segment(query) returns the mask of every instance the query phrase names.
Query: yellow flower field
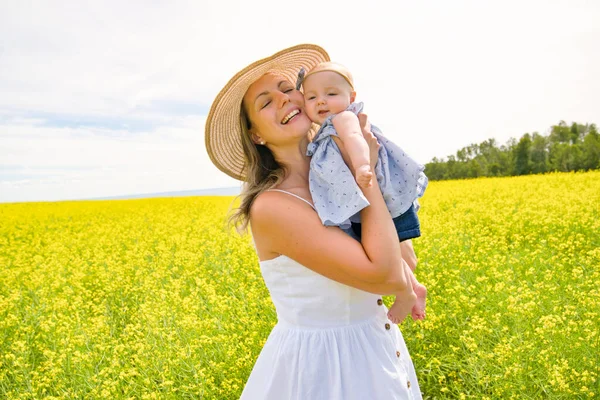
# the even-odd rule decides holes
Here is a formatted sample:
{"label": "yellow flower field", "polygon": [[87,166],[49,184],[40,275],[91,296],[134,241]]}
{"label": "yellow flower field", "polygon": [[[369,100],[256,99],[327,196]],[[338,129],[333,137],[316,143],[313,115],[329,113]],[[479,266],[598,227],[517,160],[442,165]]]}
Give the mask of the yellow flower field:
{"label": "yellow flower field", "polygon": [[[236,399],[277,317],[262,279],[249,237],[235,234],[225,227],[224,218],[233,201],[231,196],[108,201],[0,204],[0,399],[98,399]],[[420,260],[416,275],[429,289],[427,320],[417,323],[406,321],[401,326],[415,364],[425,398],[519,399],[600,397],[600,172],[432,182],[421,202],[422,237],[413,241]]]}

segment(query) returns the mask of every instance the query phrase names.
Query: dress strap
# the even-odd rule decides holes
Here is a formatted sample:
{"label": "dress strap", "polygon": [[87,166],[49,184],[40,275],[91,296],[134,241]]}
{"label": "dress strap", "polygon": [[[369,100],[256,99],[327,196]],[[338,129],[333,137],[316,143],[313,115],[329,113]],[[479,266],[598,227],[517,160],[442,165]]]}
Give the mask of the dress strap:
{"label": "dress strap", "polygon": [[293,193],[286,191],[278,189],[269,189],[266,191],[275,191],[285,193],[294,197],[306,203],[312,208],[316,211],[315,207],[307,200]]}

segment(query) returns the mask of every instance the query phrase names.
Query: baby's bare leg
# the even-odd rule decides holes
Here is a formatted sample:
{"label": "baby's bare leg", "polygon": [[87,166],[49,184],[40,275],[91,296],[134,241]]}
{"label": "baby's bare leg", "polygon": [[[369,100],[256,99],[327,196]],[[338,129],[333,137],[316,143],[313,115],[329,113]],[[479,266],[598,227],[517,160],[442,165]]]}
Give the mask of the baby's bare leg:
{"label": "baby's bare leg", "polygon": [[426,310],[426,303],[427,291],[426,287],[419,282],[418,282],[411,270],[411,274],[414,278],[413,283],[413,289],[417,297],[415,305],[413,307],[411,314],[413,320],[423,320],[426,315],[425,308]]}
{"label": "baby's bare leg", "polygon": [[[425,314],[427,290],[425,286],[419,283],[408,265],[403,259],[403,267],[408,278],[417,297],[416,303],[413,307],[411,314],[413,320],[422,320],[425,318]],[[397,323],[402,322],[397,317],[398,313],[396,309],[400,306],[395,303],[390,308],[388,312],[388,317],[392,322]]]}
{"label": "baby's bare leg", "polygon": [[412,271],[414,272],[416,268],[418,262],[411,239],[400,242],[400,245],[402,257],[406,262]]}

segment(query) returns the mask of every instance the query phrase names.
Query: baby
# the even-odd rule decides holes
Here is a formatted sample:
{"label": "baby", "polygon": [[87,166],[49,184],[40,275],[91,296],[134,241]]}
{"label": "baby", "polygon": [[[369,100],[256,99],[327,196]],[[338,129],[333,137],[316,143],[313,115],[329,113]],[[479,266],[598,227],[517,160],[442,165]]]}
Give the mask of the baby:
{"label": "baby", "polygon": [[[417,198],[422,196],[428,181],[423,171],[424,167],[413,160],[396,145],[383,136],[375,126],[371,128],[380,145],[378,161],[374,171],[371,170],[368,145],[362,134],[357,114],[362,111],[362,103],[354,103],[356,95],[352,75],[346,68],[336,63],[323,62],[307,73],[300,71],[297,87],[302,86],[305,99],[305,110],[310,119],[321,127],[308,147],[307,153],[311,158],[309,177],[311,196],[323,225],[338,226],[350,234],[354,233],[360,240],[360,210],[369,205],[361,190],[356,186],[367,187],[371,185],[372,177],[376,178],[398,233],[403,259],[403,268],[407,269],[417,300],[410,314],[414,320],[424,320],[427,289],[419,283],[413,273],[416,258],[410,239],[420,237],[420,225],[416,212],[418,208]],[[394,303],[387,314],[392,322],[399,323],[397,308],[400,306]],[[340,145],[345,148],[349,158],[349,165],[345,164],[339,149]]]}

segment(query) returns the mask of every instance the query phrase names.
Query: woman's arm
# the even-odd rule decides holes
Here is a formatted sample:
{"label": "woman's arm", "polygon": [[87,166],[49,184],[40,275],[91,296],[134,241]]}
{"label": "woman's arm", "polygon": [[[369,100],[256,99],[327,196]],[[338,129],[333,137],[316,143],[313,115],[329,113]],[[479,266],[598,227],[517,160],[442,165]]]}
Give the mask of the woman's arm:
{"label": "woman's arm", "polygon": [[416,298],[409,280],[404,271],[397,237],[387,209],[383,208],[387,215],[382,215],[380,229],[388,222],[392,231],[388,236],[393,240],[386,240],[382,231],[381,240],[362,245],[337,227],[325,227],[313,209],[303,202],[289,195],[278,192],[265,192],[256,199],[251,210],[251,226],[255,242],[262,259],[269,259],[284,254],[310,269],[335,281],[372,293],[385,295],[393,294],[410,310]]}
{"label": "woman's arm", "polygon": [[405,281],[411,282],[411,278],[408,274],[405,262],[403,259],[403,266],[393,271],[389,281],[385,283],[381,283],[375,284],[362,281],[348,275],[342,283],[359,289],[371,293],[383,295],[394,294],[399,301],[403,302],[408,307],[407,312],[413,306],[416,299],[416,295],[411,285],[404,290],[398,291],[398,285]]}

